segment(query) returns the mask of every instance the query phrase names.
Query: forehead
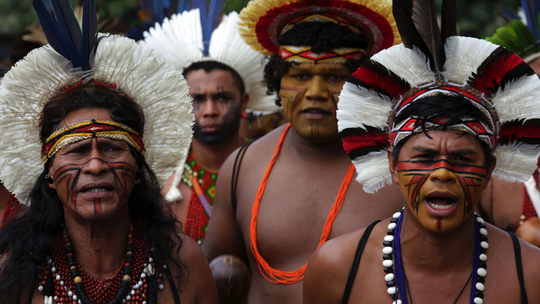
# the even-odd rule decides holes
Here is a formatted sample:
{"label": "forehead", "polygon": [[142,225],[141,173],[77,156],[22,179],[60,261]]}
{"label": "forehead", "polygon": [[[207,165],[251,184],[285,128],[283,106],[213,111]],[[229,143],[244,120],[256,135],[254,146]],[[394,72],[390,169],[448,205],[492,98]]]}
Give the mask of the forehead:
{"label": "forehead", "polygon": [[74,111],[70,113],[64,118],[59,125],[59,129],[69,125],[85,121],[93,120],[100,120],[113,121],[111,117],[109,109],[91,108],[93,109],[82,109]]}
{"label": "forehead", "polygon": [[320,74],[351,74],[352,72],[349,67],[342,64],[321,63],[317,64],[309,63],[304,63],[300,64],[292,64],[289,70],[288,74],[300,72],[316,74],[322,73]]}
{"label": "forehead", "polygon": [[228,71],[217,69],[207,72],[203,69],[200,69],[189,72],[186,76],[186,80],[190,88],[190,92],[193,92],[194,89],[216,91],[218,87],[222,87],[226,91],[233,91],[234,89],[238,90],[237,86],[235,85],[232,73]]}
{"label": "forehead", "polygon": [[450,130],[446,131],[440,130],[429,130],[426,134],[422,132],[411,136],[404,144],[402,148],[402,151],[410,150],[427,149],[435,151],[442,154],[451,153],[457,150],[465,149],[473,151],[479,154],[483,154],[483,150],[481,141],[471,135],[462,132]]}

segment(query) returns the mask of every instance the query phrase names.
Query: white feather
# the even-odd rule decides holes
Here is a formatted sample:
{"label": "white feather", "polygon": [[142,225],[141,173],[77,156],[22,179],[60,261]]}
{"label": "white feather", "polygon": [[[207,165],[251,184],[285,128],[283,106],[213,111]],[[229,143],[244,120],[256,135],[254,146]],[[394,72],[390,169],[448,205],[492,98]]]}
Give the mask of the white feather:
{"label": "white feather", "polygon": [[391,71],[399,76],[409,83],[413,87],[421,86],[435,81],[435,74],[429,69],[427,57],[415,47],[414,49],[408,49],[402,43],[380,52],[371,57],[371,59],[380,63]]}
{"label": "white feather", "polygon": [[492,100],[495,105],[496,110],[500,120],[504,122],[517,119],[540,119],[540,94],[540,81],[537,75],[532,75],[519,78],[517,81],[513,81],[507,84],[504,89],[500,88]]}
{"label": "white feather", "polygon": [[458,84],[464,84],[478,69],[488,56],[500,46],[475,38],[454,36],[448,38],[445,44],[446,61],[444,67],[443,76],[449,81]]}
{"label": "white feather", "polygon": [[540,149],[536,146],[524,144],[517,144],[519,145],[503,146],[497,147],[494,154],[497,160],[496,166],[492,174],[500,177],[498,178],[511,182],[526,182],[534,172],[538,160],[540,156]]}
{"label": "white feather", "polygon": [[338,124],[338,128],[340,132],[348,128],[360,128],[365,129],[364,125],[380,128],[385,128],[392,106],[392,100],[387,96],[382,95],[376,92],[356,85],[348,82],[343,87],[339,99],[337,114]]}
{"label": "white feather", "polygon": [[381,150],[383,151],[371,152],[366,155],[357,158],[352,161],[355,166],[357,174],[356,181],[363,185],[363,190],[368,193],[374,193],[386,185],[392,185],[392,177],[389,168],[389,163],[386,150]]}

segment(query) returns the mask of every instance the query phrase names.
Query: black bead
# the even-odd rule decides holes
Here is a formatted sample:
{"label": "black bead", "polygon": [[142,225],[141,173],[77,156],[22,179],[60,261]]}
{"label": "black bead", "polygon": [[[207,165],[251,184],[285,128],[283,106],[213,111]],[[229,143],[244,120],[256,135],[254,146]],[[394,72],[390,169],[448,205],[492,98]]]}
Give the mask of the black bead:
{"label": "black bead", "polygon": [[123,270],[124,275],[128,275],[131,276],[131,267],[129,266],[125,266],[124,265]]}
{"label": "black bead", "polygon": [[394,272],[392,267],[385,267],[384,270],[385,273],[392,273]]}
{"label": "black bead", "polygon": [[487,236],[483,235],[481,237],[481,241],[487,242],[488,240]]}
{"label": "black bead", "polygon": [[485,254],[487,251],[488,250],[482,247],[481,249],[481,253]]}
{"label": "black bead", "polygon": [[393,281],[387,281],[386,285],[388,286],[386,287],[394,287],[395,286],[395,282]]}
{"label": "black bead", "polygon": [[127,247],[127,251],[129,251],[133,252],[134,250],[134,245],[132,243],[128,243],[126,249]]}
{"label": "black bead", "polygon": [[481,276],[478,276],[477,281],[477,282],[482,283],[486,282],[485,281],[485,278]]}
{"label": "black bead", "polygon": [[386,254],[384,256],[383,254],[383,259],[386,260],[392,260],[392,255]]}
{"label": "black bead", "polygon": [[383,244],[384,247],[392,247],[392,242],[386,241],[384,241]]}
{"label": "black bead", "polygon": [[480,268],[482,268],[486,269],[487,268],[487,264],[483,261],[481,261],[480,264]]}
{"label": "black bead", "polygon": [[485,224],[479,223],[478,224],[480,228],[486,228]]}
{"label": "black bead", "polygon": [[483,292],[478,290],[475,292],[475,297],[483,298],[484,296]]}
{"label": "black bead", "polygon": [[392,218],[390,220],[391,223],[397,223],[398,219]]}
{"label": "black bead", "polygon": [[79,276],[78,270],[77,268],[73,268],[72,270],[71,268],[71,272],[72,278],[74,278],[78,276]]}
{"label": "black bead", "polygon": [[391,229],[387,231],[387,235],[394,235],[394,230]]}

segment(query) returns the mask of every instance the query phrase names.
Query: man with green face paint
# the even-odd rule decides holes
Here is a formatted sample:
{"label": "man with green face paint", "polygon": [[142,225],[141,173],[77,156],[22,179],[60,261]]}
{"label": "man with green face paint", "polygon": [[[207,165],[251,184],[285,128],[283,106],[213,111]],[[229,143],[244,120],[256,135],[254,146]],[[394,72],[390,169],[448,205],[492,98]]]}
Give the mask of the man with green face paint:
{"label": "man with green face paint", "polygon": [[[531,266],[540,258],[540,250],[489,224],[473,212],[493,173],[508,180],[527,180],[533,172],[540,152],[540,105],[537,93],[540,88],[540,81],[531,68],[515,54],[501,47],[482,40],[456,36],[455,1],[443,1],[442,30],[438,29],[435,12],[426,15],[426,8],[435,7],[434,0],[394,0],[394,14],[404,43],[376,54],[353,74],[341,92],[338,113],[338,124],[344,145],[357,169],[365,168],[358,180],[366,191],[375,191],[391,180],[400,185],[404,207],[390,218],[328,242],[313,255],[307,267],[304,288],[304,303],[461,303],[529,303],[540,297],[540,292],[534,285],[540,278],[540,269]],[[364,171],[370,163],[371,171]]]}

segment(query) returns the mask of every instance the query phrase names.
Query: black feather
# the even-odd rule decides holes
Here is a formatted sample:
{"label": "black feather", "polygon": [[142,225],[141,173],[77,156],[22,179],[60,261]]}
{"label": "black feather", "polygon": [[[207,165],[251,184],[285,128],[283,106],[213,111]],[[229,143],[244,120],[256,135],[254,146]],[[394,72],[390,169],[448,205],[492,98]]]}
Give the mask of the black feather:
{"label": "black feather", "polygon": [[86,71],[90,69],[90,63],[91,53],[94,48],[95,50],[97,39],[97,26],[98,26],[96,9],[95,0],[84,0],[83,17],[83,40],[81,52],[81,56],[83,64],[82,68]]}
{"label": "black feather", "polygon": [[442,41],[444,44],[447,38],[453,36],[457,36],[457,30],[456,26],[457,22],[457,7],[456,0],[443,0],[442,4],[441,33]]}
{"label": "black feather", "polygon": [[434,0],[415,0],[413,8],[413,12],[412,19],[418,32],[425,43],[429,51],[434,62],[435,72],[441,72],[445,61],[445,57],[444,44],[441,37],[441,33],[437,21],[437,17],[436,8]]}
{"label": "black feather", "polygon": [[411,49],[415,46],[416,47],[427,56],[430,60],[431,69],[434,70],[434,63],[428,48],[416,28],[414,23],[412,19],[412,0],[393,0],[393,14],[404,46]]}
{"label": "black feather", "polygon": [[75,16],[73,9],[69,1],[67,0],[51,0],[51,2],[57,22],[64,35],[70,39],[73,46],[74,46],[78,53],[80,53],[82,42],[82,34],[80,26],[78,21]]}
{"label": "black feather", "polygon": [[51,47],[61,55],[72,62],[74,68],[81,67],[82,63],[79,53],[72,44],[70,39],[66,37],[58,25],[41,0],[33,0],[33,5],[43,30]]}

